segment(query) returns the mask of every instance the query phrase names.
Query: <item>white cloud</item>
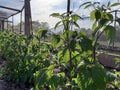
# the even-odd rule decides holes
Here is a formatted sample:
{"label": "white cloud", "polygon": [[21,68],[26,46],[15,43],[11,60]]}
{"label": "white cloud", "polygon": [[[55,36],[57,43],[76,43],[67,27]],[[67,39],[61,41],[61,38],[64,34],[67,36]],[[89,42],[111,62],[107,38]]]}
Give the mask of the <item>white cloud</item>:
{"label": "white cloud", "polygon": [[[31,7],[32,11],[30,12],[32,12],[32,16],[33,20],[39,20],[41,22],[48,22],[51,28],[54,27],[55,23],[59,20],[58,19],[51,17],[50,18],[50,14],[51,14],[55,12],[66,12],[62,10],[64,9],[60,9],[60,5],[63,5],[61,4],[62,2],[65,6],[67,3],[66,4],[67,0],[31,0]],[[85,0],[87,1],[83,0],[76,0],[76,4],[75,2],[76,5],[80,5],[80,3],[88,1],[96,1],[94,0]],[[87,10],[81,11],[80,9],[81,14],[79,12],[80,16],[82,14],[83,16],[85,13],[85,16],[87,12],[91,10]],[[95,0],[102,3],[105,3],[109,1],[109,0],[99,0]],[[110,0],[111,1],[111,2],[116,1],[118,0]],[[59,6],[59,8],[56,7]]]}
{"label": "white cloud", "polygon": [[[41,22],[49,22],[50,27],[55,27],[53,26],[57,21],[58,20],[49,16],[49,15],[57,11],[53,9],[53,6],[58,5],[64,1],[65,0],[31,0],[31,4],[32,14],[33,20],[39,20]],[[63,12],[60,10],[58,11],[56,12]]]}

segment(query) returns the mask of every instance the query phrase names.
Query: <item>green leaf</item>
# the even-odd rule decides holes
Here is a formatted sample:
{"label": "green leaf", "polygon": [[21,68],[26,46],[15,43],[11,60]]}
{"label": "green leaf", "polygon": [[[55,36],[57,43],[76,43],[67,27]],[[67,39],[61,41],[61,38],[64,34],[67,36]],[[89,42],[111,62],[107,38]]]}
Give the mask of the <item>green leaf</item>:
{"label": "green leaf", "polygon": [[70,41],[70,49],[73,51],[75,51],[76,45],[76,39],[75,41],[74,39]]}
{"label": "green leaf", "polygon": [[97,22],[95,21],[92,26],[92,30],[94,31],[95,30],[97,26]]}
{"label": "green leaf", "polygon": [[98,64],[82,64],[79,69],[79,73],[77,77],[78,82],[77,80],[77,82],[80,88],[80,90],[105,90],[107,82],[106,74],[103,68]]}
{"label": "green leaf", "polygon": [[116,19],[116,20],[120,26],[120,18]]}
{"label": "green leaf", "polygon": [[91,20],[95,20],[95,16],[96,10],[93,10],[90,14],[90,18]]}
{"label": "green leaf", "polygon": [[96,22],[97,21],[101,18],[101,13],[98,9],[95,13]]}
{"label": "green leaf", "polygon": [[32,43],[33,41],[33,45],[37,45],[38,44],[38,40],[35,38],[33,38]]}
{"label": "green leaf", "polygon": [[53,47],[59,47],[59,45],[58,45],[61,40],[60,37],[60,35],[56,35],[54,34],[51,36],[52,42]]}
{"label": "green leaf", "polygon": [[57,89],[58,85],[63,85],[63,81],[64,83],[62,76],[58,74],[54,75],[53,75],[51,79],[51,84],[55,84],[54,85]]}
{"label": "green leaf", "polygon": [[99,24],[102,26],[104,26],[106,23],[107,25],[107,23],[109,20],[105,18],[104,18],[100,20]]}
{"label": "green leaf", "polygon": [[113,15],[107,12],[102,12],[102,18],[104,19],[108,19],[110,21],[114,20],[113,19]]}
{"label": "green leaf", "polygon": [[64,50],[59,51],[58,56],[60,62],[68,62],[69,60],[69,52],[66,47]]}
{"label": "green leaf", "polygon": [[63,53],[61,53],[65,55],[63,55],[63,62],[68,62],[69,60],[69,51],[67,51],[69,50],[65,51],[65,54]]}
{"label": "green leaf", "polygon": [[92,34],[93,39],[94,38],[98,32],[102,27],[100,24],[99,26],[97,26],[94,30]]}
{"label": "green leaf", "polygon": [[77,31],[68,30],[70,31],[67,33],[69,33],[69,37],[73,39],[77,37]]}
{"label": "green leaf", "polygon": [[37,71],[35,75],[36,83],[38,83],[40,85],[44,85],[47,81],[47,74],[46,73],[47,69],[44,68],[42,69],[38,72]]}
{"label": "green leaf", "polygon": [[72,14],[74,15],[71,15],[72,20],[75,22],[77,22],[78,19],[79,21],[80,17],[80,16],[76,14]]}
{"label": "green leaf", "polygon": [[89,4],[85,6],[84,9],[85,9],[91,6],[91,4]]}
{"label": "green leaf", "polygon": [[80,26],[75,22],[73,22],[73,23],[76,27],[80,29]]}
{"label": "green leaf", "polygon": [[109,1],[107,5],[107,7],[110,7],[111,2]]}
{"label": "green leaf", "polygon": [[93,49],[92,44],[92,40],[87,37],[88,36],[84,36],[81,38],[81,42],[80,40],[79,44],[81,47],[82,51],[86,51],[91,50]]}
{"label": "green leaf", "polygon": [[49,16],[55,17],[59,17],[62,16],[58,13],[54,13]]}
{"label": "green leaf", "polygon": [[56,29],[61,23],[61,21],[57,22],[54,28],[55,31]]}
{"label": "green leaf", "polygon": [[55,66],[54,65],[50,65],[48,68],[47,72],[46,70],[47,80],[48,80],[52,77],[54,68]]}
{"label": "green leaf", "polygon": [[112,6],[110,7],[112,7],[120,5],[120,3],[114,3],[110,5]]}
{"label": "green leaf", "polygon": [[48,31],[49,30],[47,30],[43,28],[44,29],[40,29],[36,34],[37,37],[40,37],[38,36],[42,37],[46,37],[46,35]]}
{"label": "green leaf", "polygon": [[110,25],[108,26],[106,26],[105,30],[104,28],[106,36],[109,41],[109,45],[110,44],[115,40],[116,35],[116,31],[115,27],[114,27]]}
{"label": "green leaf", "polygon": [[109,13],[107,13],[106,18],[112,21],[113,19],[113,15]]}
{"label": "green leaf", "polygon": [[86,2],[82,4],[78,7],[81,8],[83,6],[88,5],[92,4],[90,3],[92,2]]}
{"label": "green leaf", "polygon": [[93,5],[98,4],[100,4],[100,2],[93,2]]}
{"label": "green leaf", "polygon": [[117,76],[113,73],[109,71],[108,70],[106,74],[108,78],[108,82],[113,82],[115,80]]}
{"label": "green leaf", "polygon": [[102,14],[100,10],[93,10],[90,14],[90,19],[92,20],[96,20],[97,22],[100,18],[101,20]]}
{"label": "green leaf", "polygon": [[49,31],[47,30],[43,30],[41,34],[41,37],[46,37],[47,32]]}

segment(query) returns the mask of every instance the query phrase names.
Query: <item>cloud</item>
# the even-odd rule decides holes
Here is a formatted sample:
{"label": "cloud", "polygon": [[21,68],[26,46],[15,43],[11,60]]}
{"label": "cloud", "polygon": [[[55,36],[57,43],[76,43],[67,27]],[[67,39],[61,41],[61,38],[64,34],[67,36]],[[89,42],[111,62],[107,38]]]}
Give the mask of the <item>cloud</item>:
{"label": "cloud", "polygon": [[36,1],[32,0],[31,0],[31,4],[32,14],[33,20],[39,20],[41,22],[48,22],[50,26],[50,27],[54,27],[54,24],[59,20],[51,17],[50,18],[50,14],[57,12],[63,12],[63,10],[59,8],[58,10],[57,7],[58,6],[60,5],[58,4],[64,3],[65,0],[34,0]]}
{"label": "cloud", "polygon": [[[31,0],[31,2],[32,16],[33,20],[39,20],[41,22],[48,22],[50,27],[50,28],[54,27],[55,23],[59,20],[58,19],[51,17],[50,18],[50,14],[57,12],[64,13],[62,12],[66,12],[67,2],[67,0]],[[93,1],[100,2],[102,3],[100,4],[105,4],[109,1],[114,2],[118,0],[85,0],[87,1],[83,0],[71,0],[71,9],[77,10],[79,8],[79,4],[80,5],[85,2],[88,1],[95,2]],[[88,12],[92,10],[90,9],[86,10],[80,10],[79,9],[78,14],[83,15],[88,15]]]}

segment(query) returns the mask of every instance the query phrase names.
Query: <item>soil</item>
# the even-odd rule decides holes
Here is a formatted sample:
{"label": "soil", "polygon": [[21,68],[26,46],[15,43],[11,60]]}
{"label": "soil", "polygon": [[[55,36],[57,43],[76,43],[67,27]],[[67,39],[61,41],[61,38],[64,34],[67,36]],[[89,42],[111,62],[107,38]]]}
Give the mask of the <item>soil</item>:
{"label": "soil", "polygon": [[103,66],[113,69],[118,69],[116,70],[120,71],[120,66],[119,65],[120,63],[116,63],[115,60],[117,58],[119,58],[120,60],[120,56],[112,54],[108,54],[102,53],[98,56],[98,60]]}
{"label": "soil", "polygon": [[22,86],[19,86],[14,83],[10,82],[7,82],[3,80],[0,80],[0,90],[28,90],[24,88],[26,87]]}

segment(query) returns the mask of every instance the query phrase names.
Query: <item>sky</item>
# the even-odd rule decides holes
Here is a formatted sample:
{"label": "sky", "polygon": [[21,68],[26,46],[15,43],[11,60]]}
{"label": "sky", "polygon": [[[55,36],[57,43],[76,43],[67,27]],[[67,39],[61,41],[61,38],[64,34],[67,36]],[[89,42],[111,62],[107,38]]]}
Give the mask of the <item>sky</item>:
{"label": "sky", "polygon": [[[50,28],[54,27],[55,23],[59,20],[58,19],[51,17],[50,14],[55,13],[61,13],[66,12],[67,4],[67,0],[31,0],[31,2],[32,16],[33,20],[37,20],[41,22],[48,22],[50,27]],[[79,7],[79,5],[80,5],[85,2],[88,1],[97,1],[102,3],[106,3],[108,0],[71,0],[71,10],[75,10],[77,11]],[[85,11],[86,10],[82,11],[80,10],[77,12],[81,12],[78,14],[82,15],[86,15],[86,14],[88,11],[89,10]],[[83,21],[79,22],[82,24],[86,23],[86,20],[85,22]],[[115,0],[110,0],[112,2],[117,1]],[[88,25],[89,27],[89,24],[87,20]]]}
{"label": "sky", "polygon": [[[31,0],[31,4],[32,20],[35,21],[44,22],[48,22],[50,28],[53,28],[54,27],[56,22],[58,22],[58,19],[51,17],[50,14],[55,13],[63,13],[67,11],[66,9],[67,7],[67,0]],[[81,16],[85,16],[89,14],[87,13],[91,10],[89,9],[87,9],[83,11],[82,9],[79,9],[79,6],[83,3],[87,1],[94,1],[104,3],[108,2],[109,0],[71,0],[71,10],[73,10],[79,14]],[[86,27],[87,27],[87,28],[91,26],[91,22],[86,20],[85,21],[81,20],[82,21],[79,21],[80,26],[84,27],[82,28]],[[21,21],[17,18],[21,16],[20,15],[13,17],[17,20],[14,21],[18,22]],[[116,0],[110,0],[111,2],[118,1]]]}
{"label": "sky", "polygon": [[50,27],[54,27],[54,25],[58,20],[58,19],[51,17],[50,14],[57,12],[58,12],[62,13],[66,11],[66,1],[68,0],[31,0],[31,2],[32,16],[33,20],[37,20],[41,22],[48,22]]}
{"label": "sky", "polygon": [[[50,14],[55,13],[62,13],[66,12],[67,4],[67,0],[34,0],[36,1],[32,0],[31,1],[32,16],[33,20],[37,20],[41,22],[48,22],[51,29],[52,28],[56,25],[55,24],[58,20],[58,19],[51,17]],[[71,0],[71,10],[75,10],[78,9],[80,4],[86,1],[84,0]]]}

